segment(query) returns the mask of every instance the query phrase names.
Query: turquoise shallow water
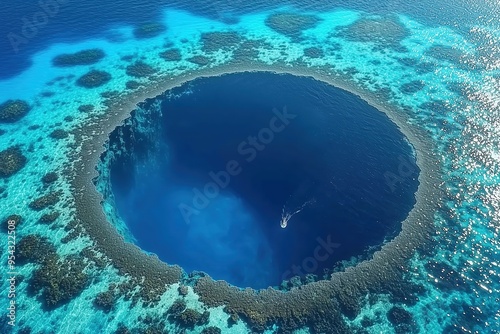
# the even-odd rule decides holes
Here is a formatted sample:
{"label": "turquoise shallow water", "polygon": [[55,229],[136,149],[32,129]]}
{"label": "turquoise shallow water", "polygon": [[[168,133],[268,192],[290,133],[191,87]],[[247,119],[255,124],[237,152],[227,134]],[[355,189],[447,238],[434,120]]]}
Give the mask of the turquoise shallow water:
{"label": "turquoise shallow water", "polygon": [[[285,7],[225,15],[239,20],[218,20],[178,9],[162,8],[159,20],[166,28],[146,38],[136,38],[131,25],[114,24],[89,38],[55,39],[53,43],[31,42],[40,46],[22,72],[0,82],[0,104],[14,98],[24,100],[32,107],[27,114],[15,122],[1,122],[0,151],[17,146],[26,158],[26,165],[14,174],[0,178],[2,223],[12,214],[23,216],[16,228],[17,245],[26,252],[16,260],[15,328],[8,324],[7,311],[0,322],[2,332],[65,333],[114,333],[122,326],[141,333],[146,331],[200,333],[204,328],[215,326],[225,333],[250,333],[249,326],[264,332],[295,332],[442,333],[495,333],[500,331],[499,296],[499,218],[500,180],[499,176],[500,30],[498,26],[498,5],[491,3],[470,4],[471,17],[458,16],[453,20],[454,11],[442,9],[448,26],[412,12],[398,12],[396,3],[375,14],[346,6],[322,10]],[[95,167],[81,171],[79,162],[95,160],[110,129],[128,115],[136,103],[196,76],[254,69],[286,72],[311,75],[355,92],[386,112],[416,138],[426,139],[426,153],[437,157],[438,165],[420,168],[439,171],[439,184],[423,185],[428,189],[440,189],[438,207],[423,208],[422,215],[432,222],[432,233],[424,247],[419,247],[403,267],[397,281],[390,280],[390,288],[376,287],[365,291],[352,308],[343,308],[336,319],[343,327],[321,327],[296,321],[299,325],[283,324],[289,315],[268,319],[263,327],[255,325],[262,315],[213,304],[205,291],[188,284],[186,291],[176,283],[155,292],[151,308],[141,301],[151,301],[151,296],[136,287],[152,284],[147,274],[143,283],[135,274],[123,275],[123,263],[135,262],[135,258],[121,259],[109,250],[115,245],[97,236],[96,227],[87,223],[93,220],[92,208],[82,211],[81,203],[99,203],[78,181]],[[66,67],[55,67],[51,60],[58,55],[96,48],[103,50],[106,56],[94,64]],[[208,320],[190,327],[172,310],[167,318],[165,313],[178,298],[184,299],[188,309],[209,312]],[[77,85],[77,80],[92,69],[109,72],[110,80],[97,87],[87,88]],[[126,240],[133,241],[133,237],[114,211],[111,196],[103,204],[108,219]],[[127,67],[139,60],[153,67],[146,76],[127,74]],[[52,192],[58,195],[58,200],[42,210],[34,209],[33,201]],[[31,235],[45,236],[57,249],[56,257],[42,244],[24,239]],[[201,33],[233,31],[239,36],[236,40],[216,34],[202,42]],[[181,58],[167,62],[159,53],[168,49],[178,49]],[[9,254],[7,233],[2,229],[1,253],[5,263]],[[55,170],[60,177],[53,183],[42,182],[42,176]],[[6,310],[11,300],[6,294],[0,298],[2,310]],[[30,254],[29,249],[53,256],[42,259]],[[273,16],[273,13],[302,14],[308,17]],[[125,88],[131,79],[141,86],[136,89]],[[10,277],[8,266],[2,265],[2,277]],[[8,291],[9,281],[2,280],[2,291]],[[44,214],[59,213],[53,222]],[[149,272],[136,262],[137,272]],[[105,184],[98,184],[101,193],[108,191]],[[73,254],[84,255],[84,260],[72,259]],[[105,253],[111,260],[106,263],[99,253]],[[101,229],[103,235],[109,231],[104,224]],[[356,265],[354,259],[344,267]],[[482,18],[472,14],[482,12]]]}

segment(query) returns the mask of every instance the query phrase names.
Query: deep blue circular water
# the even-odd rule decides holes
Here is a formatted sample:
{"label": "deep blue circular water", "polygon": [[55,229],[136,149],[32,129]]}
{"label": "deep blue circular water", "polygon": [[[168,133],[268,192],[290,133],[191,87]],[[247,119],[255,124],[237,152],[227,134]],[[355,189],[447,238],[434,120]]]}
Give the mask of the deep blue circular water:
{"label": "deep blue circular water", "polygon": [[[146,130],[128,130],[126,138],[134,138],[135,142],[122,144],[135,158],[115,160],[111,168],[111,181],[118,211],[143,249],[155,253],[164,261],[182,266],[188,273],[195,270],[204,271],[215,279],[222,279],[241,287],[265,288],[297,275],[315,274],[321,276],[338,261],[360,255],[370,246],[376,246],[399,231],[401,223],[415,203],[414,194],[418,186],[418,168],[410,146],[395,124],[384,114],[352,94],[310,78],[268,73],[239,73],[210,78],[201,78],[169,91],[161,103],[162,115],[154,118],[154,133],[133,136],[129,132]],[[115,145],[120,141],[116,135],[110,139]]]}

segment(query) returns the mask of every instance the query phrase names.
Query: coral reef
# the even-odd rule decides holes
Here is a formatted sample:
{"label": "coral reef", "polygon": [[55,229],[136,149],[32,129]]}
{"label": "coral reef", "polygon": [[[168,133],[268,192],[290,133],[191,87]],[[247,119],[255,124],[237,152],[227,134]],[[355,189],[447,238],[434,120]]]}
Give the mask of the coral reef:
{"label": "coral reef", "polygon": [[454,47],[441,45],[432,45],[426,52],[426,54],[436,59],[443,61],[447,61],[453,64],[460,64],[465,60],[466,56],[463,52],[458,49]]}
{"label": "coral reef", "polygon": [[46,92],[42,92],[41,95],[43,97],[51,97],[55,95],[55,93],[51,91],[44,91]]}
{"label": "coral reef", "polygon": [[95,88],[101,86],[105,84],[111,80],[111,75],[108,73],[104,71],[98,70],[92,70],[77,79],[76,84],[78,86],[88,88]]}
{"label": "coral reef", "polygon": [[402,308],[397,306],[393,306],[387,313],[387,318],[391,323],[397,330],[397,332],[406,333],[413,332],[410,330],[410,326],[413,322],[413,317],[409,312]]}
{"label": "coral reef", "polygon": [[223,310],[224,310],[225,313],[229,314],[229,318],[227,320],[228,326],[231,327],[239,321],[240,319],[237,313],[236,313],[230,308],[226,306]]}
{"label": "coral reef", "polygon": [[239,62],[250,62],[254,61],[259,56],[259,52],[258,48],[261,46],[262,42],[257,40],[244,40],[233,52],[233,57]]}
{"label": "coral reef", "polygon": [[241,42],[242,38],[238,33],[234,32],[208,32],[201,35],[201,40],[203,47],[203,52],[215,52],[221,49],[225,50],[233,48],[237,46]]}
{"label": "coral reef", "polygon": [[178,288],[179,295],[184,296],[186,296],[187,295],[189,290],[188,291],[188,287],[184,285],[180,285]]}
{"label": "coral reef", "polygon": [[122,56],[120,59],[123,61],[128,62],[132,61],[135,57],[135,55],[124,55],[126,56]]}
{"label": "coral reef", "polygon": [[159,35],[166,30],[166,28],[163,24],[159,23],[151,22],[150,23],[146,23],[134,28],[133,33],[136,39],[143,39],[155,37]]}
{"label": "coral reef", "polygon": [[328,281],[322,281],[308,284],[298,289],[293,289],[285,293],[271,288],[257,292],[251,289],[241,290],[222,281],[213,281],[208,277],[200,278],[195,286],[195,292],[199,294],[202,302],[211,307],[226,305],[225,311],[229,314],[236,314],[249,325],[253,331],[264,331],[270,323],[276,323],[286,332],[312,324],[314,332],[343,333],[345,329],[345,323],[342,317],[341,307],[335,296],[338,295]]}
{"label": "coral reef", "polygon": [[299,37],[303,30],[309,29],[314,27],[322,20],[316,16],[310,15],[305,15],[290,13],[274,13],[266,18],[265,23],[268,27],[279,33],[287,36],[292,38]]}
{"label": "coral reef", "polygon": [[98,62],[105,57],[105,53],[100,49],[89,49],[83,50],[75,53],[67,54],[62,54],[55,57],[52,61],[53,65],[57,67],[67,67],[83,65],[89,65],[94,64]]}
{"label": "coral reef", "polygon": [[413,94],[421,90],[425,87],[425,83],[423,81],[419,80],[415,80],[401,85],[400,90],[403,93],[409,95]]}
{"label": "coral reef", "polygon": [[56,172],[52,172],[45,174],[42,178],[42,182],[45,184],[50,184],[58,180],[58,176]]}
{"label": "coral reef", "polygon": [[356,318],[360,311],[360,305],[358,299],[356,295],[347,290],[344,293],[337,296],[337,300],[341,311],[348,319],[352,320]]}
{"label": "coral reef", "polygon": [[178,61],[182,60],[182,55],[179,49],[175,48],[171,49],[169,49],[160,53],[159,56],[165,60],[168,61]]}
{"label": "coral reef", "polygon": [[8,100],[0,105],[0,123],[12,123],[16,122],[26,115],[31,109],[28,103],[22,100]]}
{"label": "coral reef", "polygon": [[318,47],[310,47],[305,49],[304,50],[304,56],[311,58],[320,58],[324,56],[324,53],[322,49]]}
{"label": "coral reef", "polygon": [[82,258],[72,256],[62,259],[57,256],[49,256],[42,264],[39,268],[34,271],[29,283],[32,291],[40,295],[43,305],[49,309],[60,306],[70,301],[81,293],[87,285],[89,280],[88,276],[84,271],[86,266]]}
{"label": "coral reef", "polygon": [[152,305],[160,301],[161,294],[165,291],[165,286],[161,284],[158,278],[154,277],[146,277],[142,283],[137,282],[137,285],[140,285],[139,291],[139,295],[145,305]]}
{"label": "coral reef", "polygon": [[24,327],[23,327],[19,329],[18,334],[32,334],[33,332],[32,328],[28,326]]}
{"label": "coral reef", "polygon": [[404,66],[411,67],[415,67],[418,65],[419,61],[416,59],[408,57],[399,57],[401,58],[397,58],[398,63],[399,63]]}
{"label": "coral reef", "polygon": [[[82,226],[75,221],[74,220],[70,222],[65,226],[65,231],[69,232],[66,236],[61,239],[62,244],[63,243],[67,243],[71,240],[78,238],[79,235],[84,232]],[[81,252],[83,252],[86,250],[84,249],[85,250]]]}
{"label": "coral reef", "polygon": [[39,211],[51,206],[52,206],[59,202],[60,197],[60,193],[56,192],[51,193],[38,198],[29,204],[29,206],[32,210]]}
{"label": "coral reef", "polygon": [[3,221],[2,226],[1,228],[4,232],[9,230],[8,228],[10,224],[8,223],[10,222],[12,223],[13,221],[13,225],[17,228],[21,223],[23,219],[22,220],[22,216],[13,214],[9,216]]}
{"label": "coral reef", "polygon": [[187,59],[190,62],[196,64],[200,66],[205,66],[209,64],[210,63],[210,59],[207,57],[201,55],[197,55]]}
{"label": "coral reef", "polygon": [[167,312],[169,314],[173,315],[177,315],[184,311],[186,308],[186,303],[184,299],[178,299],[174,301],[174,302],[169,308]]}
{"label": "coral reef", "polygon": [[59,219],[60,213],[55,211],[56,212],[48,213],[50,214],[45,214],[40,218],[40,222],[43,223],[50,223],[54,222],[58,217]]}
{"label": "coral reef", "polygon": [[20,265],[26,262],[32,262],[40,264],[50,257],[57,256],[55,247],[47,238],[37,235],[28,235],[17,243],[16,252],[16,259]]}
{"label": "coral reef", "polygon": [[25,166],[27,162],[27,158],[23,155],[19,147],[15,146],[16,147],[11,147],[5,150],[0,152],[0,178],[6,178],[11,176],[15,174],[19,171]]}
{"label": "coral reef", "polygon": [[140,83],[134,80],[131,80],[126,82],[126,88],[130,90],[134,90],[140,87],[141,85]]}
{"label": "coral reef", "polygon": [[435,112],[439,114],[443,114],[448,111],[450,110],[450,106],[448,102],[446,101],[433,99],[433,100],[420,104],[419,108],[424,109],[426,109]]}
{"label": "coral reef", "polygon": [[[445,263],[441,262],[429,261],[425,266],[426,270],[432,275],[438,279],[435,283],[438,289],[452,291],[459,289],[467,289],[468,286],[466,280],[458,271],[454,269],[449,265]],[[472,293],[472,291],[469,292]]]}
{"label": "coral reef", "polygon": [[110,99],[118,97],[120,94],[120,92],[115,90],[111,90],[113,91],[107,91],[103,92],[100,94],[103,98],[108,99]]}
{"label": "coral reef", "polygon": [[88,105],[88,104],[86,105],[81,105],[78,107],[78,111],[85,113],[92,113],[90,112],[94,111],[94,106],[92,105]]}
{"label": "coral reef", "polygon": [[121,324],[119,324],[115,332],[115,334],[131,334],[131,332],[125,325]]}
{"label": "coral reef", "polygon": [[[93,248],[89,246],[89,247],[84,248],[81,252],[81,256],[82,255],[88,260],[94,263],[94,264],[97,268],[101,268],[101,269],[107,266],[109,262],[108,261],[105,257]],[[110,289],[112,289],[111,287],[110,285]]]}
{"label": "coral reef", "polygon": [[366,43],[375,43],[378,48],[391,48],[397,51],[404,52],[407,50],[401,46],[401,41],[410,35],[410,32],[401,24],[397,18],[391,17],[384,18],[362,18],[347,26],[339,29],[338,34],[341,37],[351,41]]}
{"label": "coral reef", "polygon": [[141,61],[136,61],[135,63],[127,66],[126,71],[127,75],[134,77],[146,77],[151,75],[155,73],[155,69],[151,66]]}
{"label": "coral reef", "polygon": [[114,305],[117,298],[112,288],[110,287],[107,291],[101,292],[95,297],[94,301],[94,305],[102,310],[107,313],[110,312]]}
{"label": "coral reef", "polygon": [[209,312],[207,311],[201,313],[193,309],[188,308],[173,317],[176,322],[184,328],[193,329],[197,325],[202,325],[208,323],[209,317]]}
{"label": "coral reef", "polygon": [[220,328],[214,327],[215,326],[211,326],[206,328],[201,331],[201,334],[220,334],[222,333]]}
{"label": "coral reef", "polygon": [[64,139],[68,137],[68,133],[65,130],[61,129],[57,129],[53,131],[52,131],[49,136],[54,139],[58,139],[59,140]]}
{"label": "coral reef", "polygon": [[32,262],[40,265],[33,273],[29,283],[29,289],[32,294],[40,295],[44,306],[49,308],[61,305],[69,301],[80,293],[86,287],[88,280],[88,275],[83,272],[86,266],[82,258],[72,256],[65,258],[61,258],[57,255],[55,247],[47,238],[37,235],[28,235],[19,241],[16,250],[17,251],[16,258],[19,264],[23,264],[27,262]]}

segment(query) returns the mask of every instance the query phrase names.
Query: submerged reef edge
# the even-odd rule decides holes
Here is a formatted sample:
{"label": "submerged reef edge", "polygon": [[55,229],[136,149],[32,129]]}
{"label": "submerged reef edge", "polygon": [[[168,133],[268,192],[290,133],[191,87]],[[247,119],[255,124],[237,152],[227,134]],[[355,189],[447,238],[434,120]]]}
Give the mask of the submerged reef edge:
{"label": "submerged reef edge", "polygon": [[179,77],[159,80],[140,91],[108,100],[106,113],[93,119],[74,132],[75,138],[81,146],[74,159],[72,186],[75,199],[76,217],[94,242],[95,248],[104,254],[121,274],[130,276],[146,290],[146,296],[159,295],[170,285],[183,280],[183,268],[162,262],[157,256],[147,254],[137,246],[126,241],[108,221],[102,207],[103,195],[97,190],[93,181],[98,175],[96,168],[112,131],[130,117],[132,111],[148,100],[159,98],[168,90],[200,77],[219,76],[223,74],[261,71],[311,77],[354,94],[387,115],[399,128],[413,146],[416,152],[417,164],[421,171],[418,178],[419,186],[416,195],[416,204],[402,223],[401,232],[392,240],[383,245],[371,258],[343,271],[333,273],[330,279],[313,282],[285,292],[270,287],[262,290],[247,289],[243,290],[222,281],[215,281],[208,276],[200,277],[194,284],[194,291],[200,296],[200,301],[210,307],[225,306],[225,312],[230,315],[235,314],[248,323],[253,330],[262,331],[277,323],[286,331],[309,327],[316,332],[332,331],[343,332],[344,326],[343,316],[354,318],[359,312],[358,300],[368,293],[387,293],[395,295],[410,294],[411,287],[406,288],[401,286],[408,262],[418,251],[424,252],[431,246],[434,213],[442,201],[441,163],[434,151],[430,137],[422,130],[409,124],[404,112],[388,104],[383,97],[372,92],[362,91],[327,68],[309,68],[305,66],[269,65],[249,65],[233,64],[210,69],[198,70]]}

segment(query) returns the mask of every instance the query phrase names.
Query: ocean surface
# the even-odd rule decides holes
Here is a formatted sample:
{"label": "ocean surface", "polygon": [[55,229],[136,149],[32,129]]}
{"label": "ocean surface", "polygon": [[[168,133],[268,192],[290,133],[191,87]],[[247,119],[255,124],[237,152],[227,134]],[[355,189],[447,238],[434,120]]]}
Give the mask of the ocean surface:
{"label": "ocean surface", "polygon": [[0,333],[500,333],[500,151],[500,4],[490,1],[423,2],[383,1],[275,1],[107,1],[48,0],[35,3],[26,1],[0,3],[0,203],[1,307]]}

